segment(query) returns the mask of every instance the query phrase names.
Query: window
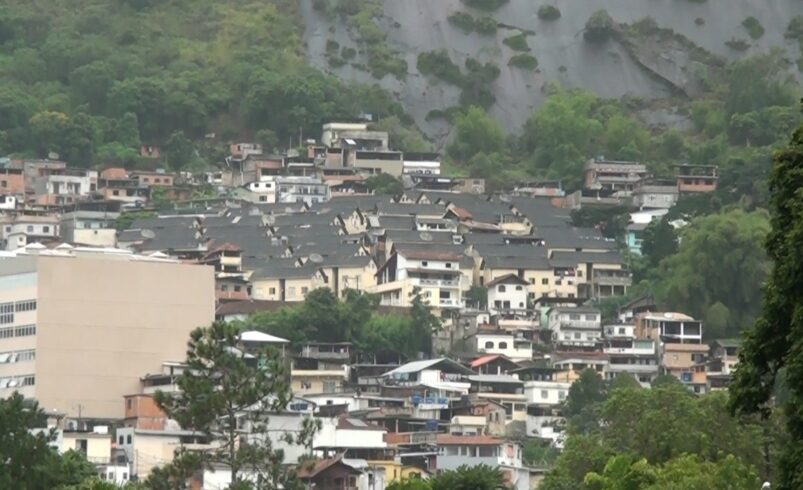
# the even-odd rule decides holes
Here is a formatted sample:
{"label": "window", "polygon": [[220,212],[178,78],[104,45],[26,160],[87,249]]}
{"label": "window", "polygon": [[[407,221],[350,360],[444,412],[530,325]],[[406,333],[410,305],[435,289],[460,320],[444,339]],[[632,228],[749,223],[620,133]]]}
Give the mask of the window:
{"label": "window", "polygon": [[506,349],[507,347],[507,343],[505,342],[499,342],[499,349]]}
{"label": "window", "polygon": [[579,332],[575,332],[574,335],[574,339],[581,339],[582,337],[581,333]]}
{"label": "window", "polygon": [[566,398],[567,392],[563,390],[562,390],[560,391],[559,392],[559,400],[563,400]]}
{"label": "window", "polygon": [[498,292],[502,293],[506,292],[506,287],[503,285],[499,285],[497,289],[498,291]]}
{"label": "window", "polygon": [[242,288],[240,285],[235,285],[234,288],[234,292],[241,292]]}
{"label": "window", "polygon": [[303,295],[307,295],[308,291],[308,287],[301,287],[301,294]]}
{"label": "window", "polygon": [[9,338],[13,337],[14,335],[14,327],[8,326],[10,327],[6,327],[0,328],[0,339]]}
{"label": "window", "polygon": [[577,277],[583,277],[583,271],[578,269],[576,272]]}
{"label": "window", "polygon": [[488,341],[486,342],[485,343],[485,349],[492,349],[494,347],[494,343],[492,341]]}
{"label": "window", "polygon": [[522,291],[523,287],[519,285],[515,287],[516,291]]}
{"label": "window", "polygon": [[119,196],[119,190],[113,190],[112,193],[113,196]]}
{"label": "window", "polygon": [[126,405],[128,410],[132,409],[133,403],[132,398],[131,400],[130,398],[126,400]]}
{"label": "window", "polygon": [[15,312],[23,312],[32,311],[36,310],[36,300],[28,300],[22,301],[15,302],[14,307]]}
{"label": "window", "polygon": [[32,225],[28,225],[26,228],[26,230],[28,233],[32,233],[34,231],[34,227]]}
{"label": "window", "polygon": [[35,378],[32,374],[28,376],[24,376],[22,380],[22,386],[31,386],[35,385]]}
{"label": "window", "polygon": [[623,327],[619,327],[618,330],[618,334],[623,335],[626,333],[626,329]]}
{"label": "window", "polygon": [[0,187],[1,185],[4,189],[5,188],[7,187],[7,181],[5,180],[1,181],[0,182]]}
{"label": "window", "polygon": [[334,393],[336,390],[336,381],[332,380],[324,380],[323,383],[323,392],[326,393]]}
{"label": "window", "polygon": [[220,289],[222,290],[220,291],[227,292],[228,290],[228,286],[224,284],[222,285],[221,285]]}
{"label": "window", "polygon": [[132,435],[128,434],[126,439],[127,444],[132,444]]}
{"label": "window", "polygon": [[581,319],[581,315],[579,314],[573,313],[569,315],[570,320],[579,320]]}
{"label": "window", "polygon": [[123,480],[127,480],[128,475],[126,474],[128,473],[124,472],[122,474],[122,478]]}
{"label": "window", "polygon": [[36,333],[36,325],[25,325],[21,326],[14,327],[14,336],[19,337],[35,335]]}
{"label": "window", "polygon": [[587,314],[585,317],[586,320],[589,321],[596,321],[596,315],[592,314]]}
{"label": "window", "polygon": [[271,287],[270,289],[269,287],[269,295],[275,295],[276,293],[276,289],[275,287]]}
{"label": "window", "polygon": [[422,264],[423,267],[427,267],[428,266],[428,262],[427,261],[423,261]]}
{"label": "window", "polygon": [[541,390],[541,398],[544,399],[548,398],[548,391],[546,390]]}
{"label": "window", "polygon": [[530,284],[534,285],[536,282],[535,278],[530,278],[529,280]]}
{"label": "window", "polygon": [[295,292],[295,287],[289,287],[288,290],[288,294],[290,297],[294,297],[296,293]]}
{"label": "window", "polygon": [[449,262],[448,261],[445,265],[446,268],[451,268],[452,266],[453,265]]}
{"label": "window", "polygon": [[259,201],[262,202],[267,202],[267,196],[259,196]]}

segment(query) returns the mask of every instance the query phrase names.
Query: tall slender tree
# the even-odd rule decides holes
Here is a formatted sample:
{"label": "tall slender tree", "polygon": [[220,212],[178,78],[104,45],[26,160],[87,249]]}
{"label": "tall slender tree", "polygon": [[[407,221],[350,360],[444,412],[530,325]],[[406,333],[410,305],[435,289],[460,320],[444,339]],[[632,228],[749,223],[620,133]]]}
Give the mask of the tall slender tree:
{"label": "tall slender tree", "polygon": [[276,475],[274,462],[282,459],[281,454],[273,449],[267,427],[269,413],[284,410],[291,398],[284,364],[278,353],[267,348],[257,353],[247,354],[238,348],[238,328],[230,324],[218,322],[207,328],[199,328],[192,332],[187,354],[187,367],[176,381],[180,390],[175,393],[157,392],[156,400],[166,413],[183,427],[203,433],[215,442],[214,448],[203,453],[203,464],[219,463],[231,470],[232,488],[244,488],[248,481],[257,481],[257,488],[293,488],[286,483],[277,484],[286,475]]}

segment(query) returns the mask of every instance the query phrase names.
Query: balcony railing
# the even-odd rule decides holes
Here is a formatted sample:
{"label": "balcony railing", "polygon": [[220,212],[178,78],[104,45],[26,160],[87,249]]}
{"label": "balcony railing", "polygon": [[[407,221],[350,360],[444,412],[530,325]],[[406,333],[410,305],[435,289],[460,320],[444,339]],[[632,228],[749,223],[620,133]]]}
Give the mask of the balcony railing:
{"label": "balcony railing", "polygon": [[422,285],[442,286],[449,287],[459,287],[460,281],[456,279],[440,279],[424,278],[420,278],[418,282]]}
{"label": "balcony railing", "polygon": [[582,329],[586,330],[595,329],[593,330],[601,329],[601,323],[596,321],[578,320],[560,321],[560,328],[569,330],[574,329]]}

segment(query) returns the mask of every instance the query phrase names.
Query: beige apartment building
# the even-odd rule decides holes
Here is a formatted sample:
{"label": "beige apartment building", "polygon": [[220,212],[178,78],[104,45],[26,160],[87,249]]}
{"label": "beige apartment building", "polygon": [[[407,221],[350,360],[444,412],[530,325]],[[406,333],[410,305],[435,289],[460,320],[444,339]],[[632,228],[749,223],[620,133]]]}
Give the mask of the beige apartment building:
{"label": "beige apartment building", "polygon": [[214,318],[214,272],[212,267],[182,264],[171,260],[139,256],[118,249],[64,248],[46,250],[40,245],[31,245],[23,253],[0,256],[0,397],[8,396],[17,390],[27,397],[36,398],[47,412],[57,411],[73,417],[122,419],[124,415],[123,395],[140,392],[140,377],[148,373],[160,371],[163,361],[184,361],[190,330],[210,324]]}

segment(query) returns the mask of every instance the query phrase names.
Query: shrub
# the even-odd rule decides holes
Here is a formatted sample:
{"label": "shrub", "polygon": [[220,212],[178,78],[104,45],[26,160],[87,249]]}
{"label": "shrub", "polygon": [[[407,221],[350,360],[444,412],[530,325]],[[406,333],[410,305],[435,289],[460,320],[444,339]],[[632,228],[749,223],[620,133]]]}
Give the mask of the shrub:
{"label": "shrub", "polygon": [[519,53],[511,58],[508,65],[511,66],[532,71],[538,67],[538,61],[535,57],[530,54],[526,53]]}
{"label": "shrub", "polygon": [[803,15],[799,15],[792,18],[789,23],[785,32],[785,37],[798,40],[803,39]]}
{"label": "shrub", "polygon": [[546,21],[555,21],[561,17],[561,13],[559,9],[555,6],[551,5],[542,5],[538,10],[537,14],[540,19]]}
{"label": "shrub", "polygon": [[356,49],[344,46],[342,49],[341,53],[341,57],[346,60],[350,60],[356,57],[357,52]]}
{"label": "shrub", "polygon": [[496,33],[498,25],[497,21],[494,18],[485,16],[475,19],[475,29],[477,33],[484,35],[492,35]]}
{"label": "shrub", "polygon": [[459,68],[450,58],[446,50],[420,53],[417,60],[417,68],[421,74],[432,76],[457,86],[462,86],[463,82],[463,76]]}
{"label": "shrub", "polygon": [[475,25],[475,21],[473,17],[469,14],[464,12],[456,12],[448,17],[448,22],[461,30],[465,33],[470,33],[474,31]]}
{"label": "shrub", "polygon": [[462,0],[464,4],[470,7],[490,12],[494,11],[506,4],[510,0]]}
{"label": "shrub", "polygon": [[731,38],[730,40],[725,42],[726,46],[732,49],[739,51],[744,51],[748,49],[750,45],[747,41],[743,39]]}
{"label": "shrub", "polygon": [[705,24],[705,20],[703,18],[699,17],[697,17],[694,22],[696,26],[701,26]]}
{"label": "shrub", "polygon": [[509,37],[503,40],[503,43],[508,46],[512,49],[516,51],[530,51],[527,40],[527,34],[521,33],[516,35]]}
{"label": "shrub", "polygon": [[602,9],[595,12],[591,15],[585,26],[584,38],[587,42],[596,43],[602,43],[608,40],[615,33],[615,23],[606,10]]}
{"label": "shrub", "polygon": [[742,26],[747,29],[748,33],[752,39],[756,40],[762,37],[765,31],[759,20],[753,16],[749,16],[742,22]]}
{"label": "shrub", "polygon": [[336,53],[340,48],[340,46],[338,42],[333,40],[327,40],[326,45],[326,52],[330,54],[332,53]]}

